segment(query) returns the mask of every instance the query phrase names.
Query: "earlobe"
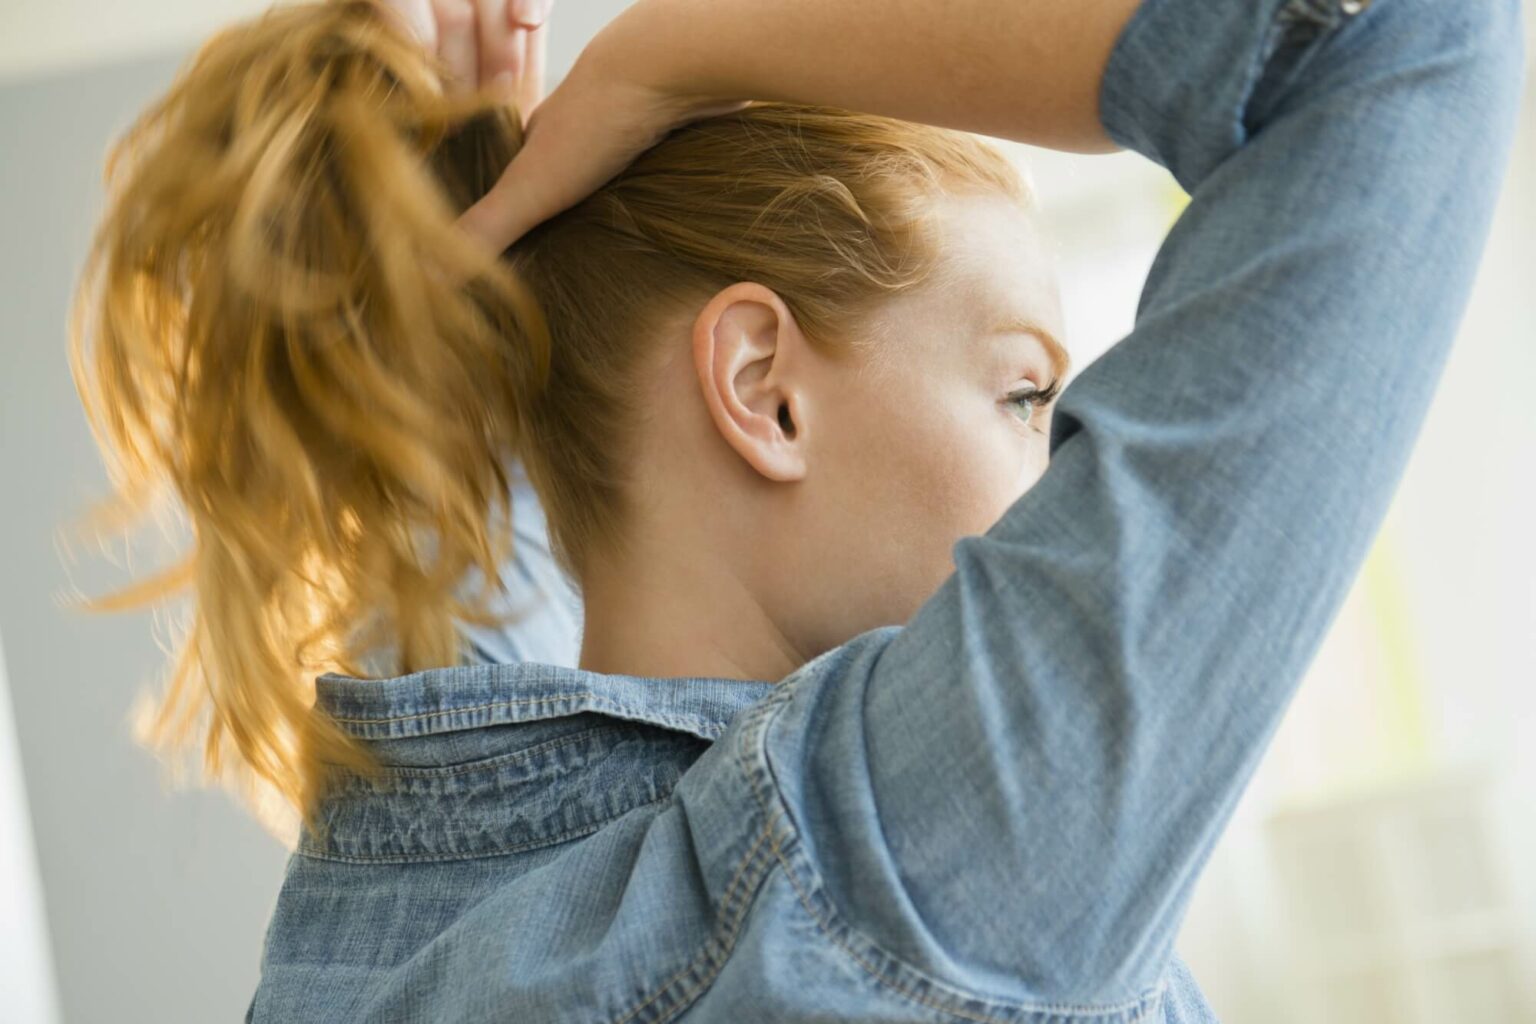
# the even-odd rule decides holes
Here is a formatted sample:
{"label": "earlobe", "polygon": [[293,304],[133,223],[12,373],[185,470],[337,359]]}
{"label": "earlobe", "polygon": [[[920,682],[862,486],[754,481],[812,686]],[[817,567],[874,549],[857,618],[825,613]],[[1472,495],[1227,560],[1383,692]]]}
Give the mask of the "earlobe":
{"label": "earlobe", "polygon": [[800,343],[799,329],[787,307],[773,290],[752,282],[738,282],[717,293],[696,318],[692,337],[694,364],[703,399],[720,436],[741,458],[767,479],[782,481],[799,480],[805,475],[803,435],[793,384],[794,355]]}

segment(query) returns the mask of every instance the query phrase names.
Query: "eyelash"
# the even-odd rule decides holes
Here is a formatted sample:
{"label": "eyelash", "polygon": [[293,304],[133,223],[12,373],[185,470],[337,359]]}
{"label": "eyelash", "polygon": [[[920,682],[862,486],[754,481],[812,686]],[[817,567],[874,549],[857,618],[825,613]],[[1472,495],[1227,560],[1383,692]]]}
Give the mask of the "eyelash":
{"label": "eyelash", "polygon": [[[1033,410],[1037,412],[1057,398],[1061,392],[1063,384],[1063,379],[1058,377],[1052,380],[1050,384],[1044,389],[1030,388],[1014,392],[1007,396],[1006,401],[1013,405],[1027,400],[1031,405]],[[1035,418],[1032,414],[1031,421]]]}

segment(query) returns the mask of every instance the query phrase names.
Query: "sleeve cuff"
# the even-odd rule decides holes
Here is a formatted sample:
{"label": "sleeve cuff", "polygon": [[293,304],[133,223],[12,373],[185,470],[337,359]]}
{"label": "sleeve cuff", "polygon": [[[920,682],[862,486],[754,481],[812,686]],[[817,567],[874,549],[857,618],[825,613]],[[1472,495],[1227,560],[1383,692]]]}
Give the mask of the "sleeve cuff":
{"label": "sleeve cuff", "polygon": [[1248,140],[1249,133],[1248,102],[1284,41],[1306,39],[1315,45],[1344,17],[1366,7],[1367,0],[1142,0],[1112,47],[1101,82],[1099,105],[1100,122],[1112,140],[1166,168],[1188,193]]}

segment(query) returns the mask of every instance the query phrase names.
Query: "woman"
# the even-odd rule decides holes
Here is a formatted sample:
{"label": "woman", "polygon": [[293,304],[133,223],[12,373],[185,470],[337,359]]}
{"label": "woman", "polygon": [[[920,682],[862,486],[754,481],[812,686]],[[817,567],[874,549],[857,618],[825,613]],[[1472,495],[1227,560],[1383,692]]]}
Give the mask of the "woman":
{"label": "woman", "polygon": [[[639,0],[600,34],[526,125],[463,88],[472,29],[448,16],[418,35],[388,30],[367,3],[296,9],[210,42],[167,103],[105,230],[98,390],[116,402],[118,445],[176,485],[196,524],[197,623],[187,677],[207,680],[213,732],[307,815],[267,935],[249,1021],[731,1020],[1204,1021],[1213,1017],[1172,945],[1195,881],[1369,547],[1417,434],[1469,293],[1512,135],[1523,59],[1517,0],[1168,0],[920,5],[910,0]],[[1024,189],[995,151],[956,127],[1087,153],[1129,147],[1166,167],[1193,197],[1150,270],[1133,331],[1061,392],[1060,310]],[[584,601],[579,663],[469,664],[457,591],[468,570],[496,576],[508,459],[516,456],[541,500],[552,552]],[[365,654],[389,642],[401,675],[364,679]]]}

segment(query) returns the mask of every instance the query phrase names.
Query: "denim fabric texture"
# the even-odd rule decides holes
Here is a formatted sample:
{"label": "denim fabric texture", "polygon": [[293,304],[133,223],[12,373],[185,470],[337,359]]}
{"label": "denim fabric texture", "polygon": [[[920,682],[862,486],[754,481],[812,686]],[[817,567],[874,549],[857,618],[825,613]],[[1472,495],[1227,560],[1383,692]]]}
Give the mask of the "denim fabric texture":
{"label": "denim fabric texture", "polygon": [[386,680],[320,676],[317,706],[369,742],[391,768],[384,781],[344,780],[325,809],[329,837],[304,835],[289,864],[265,938],[248,1022],[576,1022],[937,1021],[1128,1024],[1216,1019],[1173,944],[1199,875],[1369,551],[1421,428],[1471,290],[1507,163],[1524,76],[1520,0],[1144,0],[1116,41],[1103,80],[1099,114],[1112,139],[1167,168],[1192,197],[1149,270],[1132,333],[1081,372],[1058,400],[1048,472],[989,531],[954,543],[955,571],[907,624],[869,630],[776,681],[611,676],[528,658],[528,651],[574,649],[573,618],[555,616],[548,637],[482,653],[516,663],[451,666]]}

